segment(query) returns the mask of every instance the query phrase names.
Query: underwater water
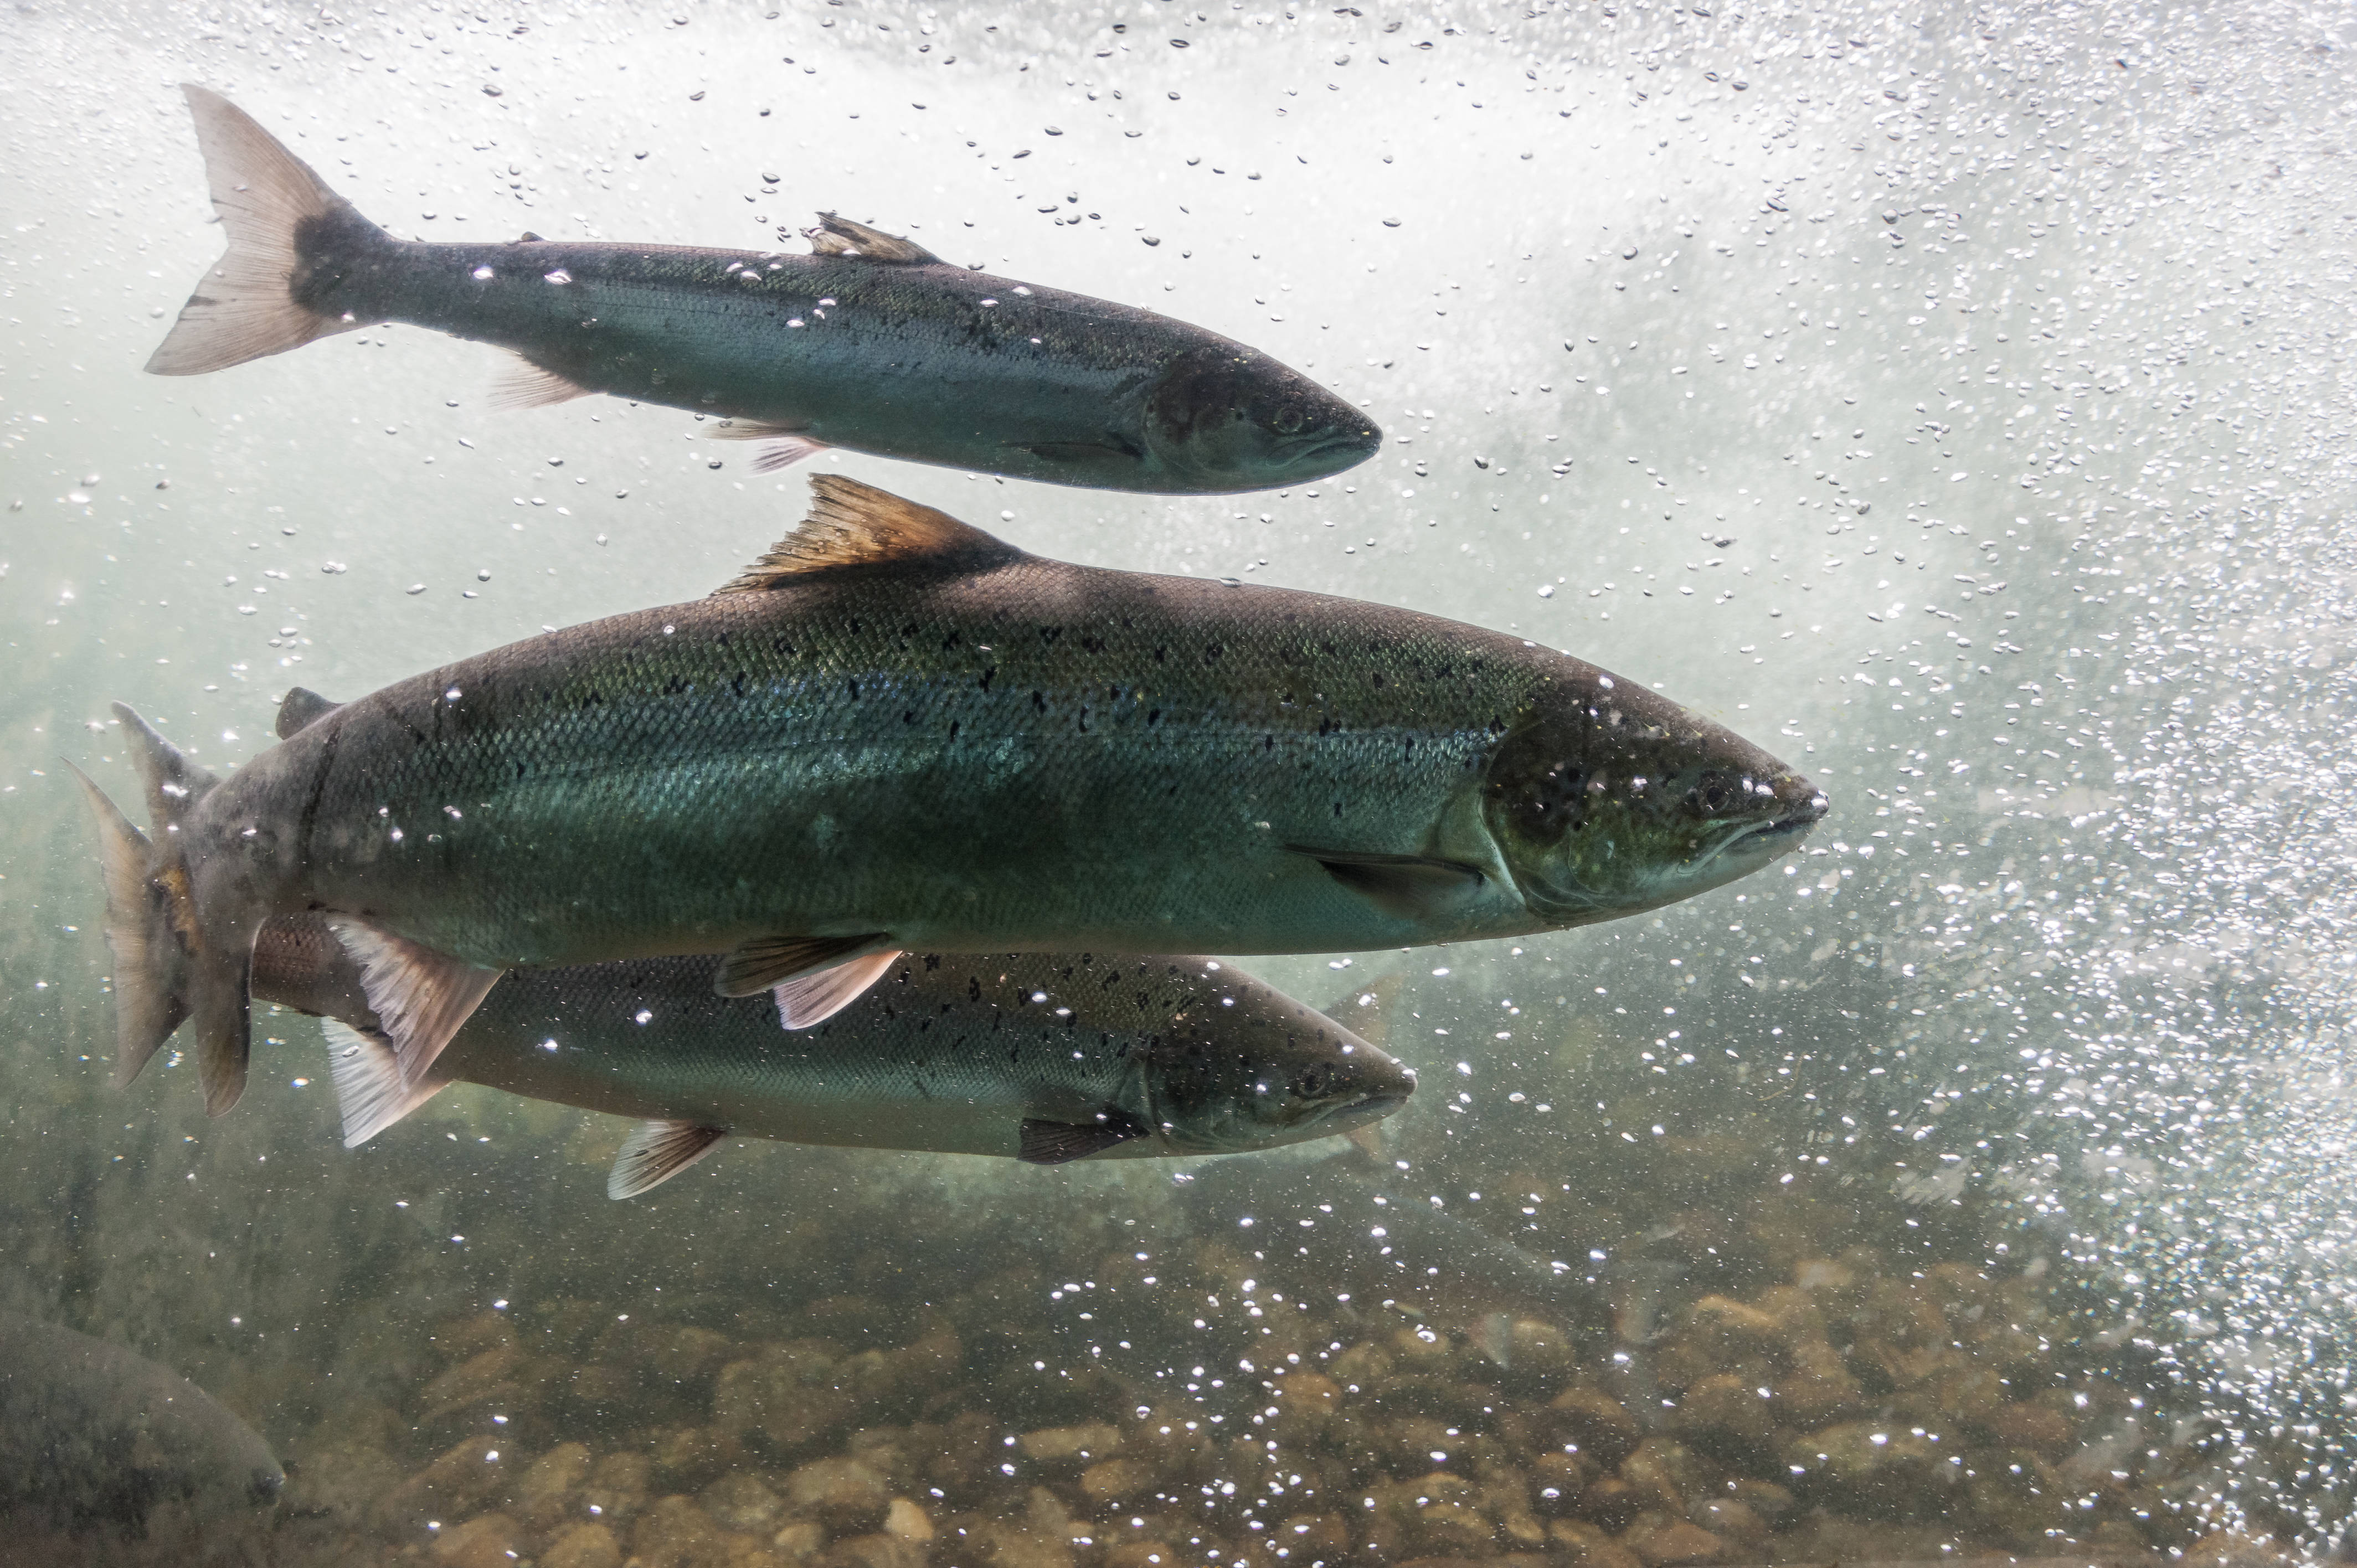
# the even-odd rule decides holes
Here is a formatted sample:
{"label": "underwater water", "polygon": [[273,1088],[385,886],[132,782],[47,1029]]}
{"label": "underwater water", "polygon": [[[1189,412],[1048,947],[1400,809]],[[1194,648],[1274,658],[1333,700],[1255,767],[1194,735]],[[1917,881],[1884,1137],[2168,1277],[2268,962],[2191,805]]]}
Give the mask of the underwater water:
{"label": "underwater water", "polygon": [[[0,26],[6,232],[0,328],[0,1310],[113,1340],[192,1380],[263,1436],[286,1472],[274,1509],[226,1498],[210,1539],[230,1562],[1023,1567],[1516,1560],[1627,1568],[1802,1560],[2327,1554],[2352,1512],[2352,848],[2351,508],[2352,21],[2294,5],[1295,5],[1266,1],[957,6],[19,5]],[[1804,769],[1834,802],[1803,851],[1733,885],[1631,919],[1501,943],[1245,961],[1253,973],[1345,1017],[1423,1075],[1376,1162],[1318,1145],[1207,1162],[1064,1165],[733,1141],[654,1194],[614,1203],[599,1181],[627,1123],[464,1086],[347,1151],[316,1021],[257,1006],[253,1088],[217,1121],[171,1051],[118,1091],[95,836],[61,758],[132,800],[114,700],[220,770],[263,750],[290,684],[344,697],[544,628],[709,593],[802,516],[808,470],[857,475],[1060,558],[1343,594],[1511,630],[1651,684]],[[1105,495],[831,451],[775,475],[686,413],[608,400],[495,408],[497,353],[414,327],[372,328],[207,377],[139,371],[220,242],[178,81],[228,93],[380,222],[424,239],[597,238],[764,248],[835,209],[990,271],[1158,310],[1265,349],[1378,419],[1381,453],[1318,484],[1214,498]]]}

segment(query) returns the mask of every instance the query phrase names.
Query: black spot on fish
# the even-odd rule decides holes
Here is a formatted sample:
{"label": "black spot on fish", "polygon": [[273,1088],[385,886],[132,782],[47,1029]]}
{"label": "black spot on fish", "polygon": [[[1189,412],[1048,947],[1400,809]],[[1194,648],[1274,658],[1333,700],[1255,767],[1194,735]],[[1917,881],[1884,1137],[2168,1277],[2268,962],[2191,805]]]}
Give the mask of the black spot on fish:
{"label": "black spot on fish", "polygon": [[1373,688],[1380,689],[1385,684],[1385,677],[1381,672],[1372,672],[1371,676],[1371,682]]}
{"label": "black spot on fish", "polygon": [[953,649],[958,646],[961,640],[961,634],[952,628],[944,639],[941,646],[943,650]]}
{"label": "black spot on fish", "polygon": [[1081,644],[1085,650],[1092,654],[1103,653],[1107,646],[1103,639],[1092,634],[1084,636],[1081,639]]}
{"label": "black spot on fish", "polygon": [[1274,752],[1274,738],[1273,734],[1264,734],[1264,752]]}
{"label": "black spot on fish", "polygon": [[1222,657],[1224,651],[1223,644],[1212,643],[1206,647],[1203,655],[1204,661],[1208,664],[1215,661]]}
{"label": "black spot on fish", "polygon": [[980,678],[980,689],[985,693],[989,691],[996,673],[996,665],[985,668]]}
{"label": "black spot on fish", "polygon": [[1043,693],[1035,689],[1031,694],[1031,698],[1036,711],[1044,714],[1047,706],[1045,703]]}
{"label": "black spot on fish", "polygon": [[860,692],[859,685],[856,680],[847,680],[846,685],[850,700],[856,702],[860,700]]}
{"label": "black spot on fish", "polygon": [[732,678],[730,684],[735,695],[741,699],[745,696],[746,676],[741,671]]}
{"label": "black spot on fish", "polygon": [[958,738],[962,726],[961,721],[952,720],[949,732],[949,738],[953,741]]}
{"label": "black spot on fish", "polygon": [[1064,628],[1060,627],[1042,627],[1039,632],[1044,644],[1052,645],[1061,637]]}
{"label": "black spot on fish", "polygon": [[1158,645],[1154,651],[1154,657],[1157,662],[1166,661],[1167,649]]}
{"label": "black spot on fish", "polygon": [[981,1000],[982,993],[978,979],[969,978],[968,996],[970,1002],[977,1003]]}
{"label": "black spot on fish", "polygon": [[1149,711],[1146,720],[1147,726],[1151,727],[1157,724],[1162,712],[1157,708]]}
{"label": "black spot on fish", "polygon": [[903,720],[904,724],[913,724],[916,714],[913,709],[904,710]]}
{"label": "black spot on fish", "polygon": [[938,971],[941,961],[941,955],[937,953],[930,953],[925,955],[925,968],[928,972]]}

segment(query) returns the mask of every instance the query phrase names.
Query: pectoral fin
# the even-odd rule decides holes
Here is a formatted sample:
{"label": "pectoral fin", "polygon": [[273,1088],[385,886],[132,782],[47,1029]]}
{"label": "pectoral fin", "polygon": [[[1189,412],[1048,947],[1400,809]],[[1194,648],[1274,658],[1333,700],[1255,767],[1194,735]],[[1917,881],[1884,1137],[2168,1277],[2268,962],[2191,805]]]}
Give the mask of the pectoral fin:
{"label": "pectoral fin", "polygon": [[[713,985],[716,994],[727,997],[752,995],[881,952],[893,946],[889,936],[876,933],[846,937],[763,936],[747,940],[723,957]],[[862,985],[882,973],[880,966]]]}
{"label": "pectoral fin", "polygon": [[1150,1130],[1126,1112],[1107,1109],[1093,1122],[1076,1123],[1028,1119],[1020,1123],[1018,1158],[1026,1164],[1058,1165],[1082,1159],[1130,1141],[1150,1136]]}
{"label": "pectoral fin", "polygon": [[1098,467],[1114,460],[1134,463],[1142,459],[1144,454],[1131,442],[1109,434],[1094,441],[1028,443],[1023,449],[1048,462],[1084,467]]}
{"label": "pectoral fin", "polygon": [[1339,851],[1287,843],[1286,849],[1317,860],[1334,879],[1391,916],[1405,918],[1424,918],[1442,915],[1462,896],[1480,886],[1486,879],[1480,868],[1444,857]]}
{"label": "pectoral fin", "polygon": [[641,1195],[704,1158],[726,1133],[728,1129],[677,1120],[651,1120],[640,1122],[627,1139],[610,1169],[608,1186],[609,1198],[619,1200]]}
{"label": "pectoral fin", "polygon": [[788,1030],[802,1030],[816,1026],[849,1005],[887,972],[901,955],[899,949],[890,949],[842,962],[834,967],[777,985],[773,989],[781,1026]]}
{"label": "pectoral fin", "polygon": [[350,915],[329,915],[327,922],[361,969],[364,993],[397,1058],[404,1084],[419,1087],[432,1064],[503,972],[481,968],[402,938]]}
{"label": "pectoral fin", "polygon": [[355,1148],[404,1118],[439,1092],[452,1079],[430,1074],[414,1086],[404,1082],[396,1052],[382,1036],[357,1029],[337,1019],[321,1020],[329,1056],[330,1073],[341,1112],[343,1145]]}

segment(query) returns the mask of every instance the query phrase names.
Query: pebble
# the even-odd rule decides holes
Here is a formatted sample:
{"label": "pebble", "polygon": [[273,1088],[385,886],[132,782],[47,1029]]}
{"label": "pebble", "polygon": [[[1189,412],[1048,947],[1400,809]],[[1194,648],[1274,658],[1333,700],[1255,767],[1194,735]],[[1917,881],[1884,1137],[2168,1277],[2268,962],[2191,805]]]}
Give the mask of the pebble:
{"label": "pebble", "polygon": [[[1503,1339],[1479,1323],[1407,1322],[1363,1303],[1348,1312],[1278,1294],[1248,1248],[1227,1238],[1189,1240],[1142,1261],[1120,1247],[1071,1254],[1055,1273],[1018,1258],[931,1294],[922,1316],[853,1290],[801,1305],[694,1305],[692,1323],[562,1299],[518,1315],[468,1313],[435,1326],[395,1405],[355,1407],[289,1473],[305,1520],[345,1533],[339,1563],[508,1568],[1200,1568],[1544,1563],[1550,1568],[1698,1568],[1768,1561],[1953,1558],[1990,1552],[2123,1555],[2188,1545],[2191,1533],[2142,1468],[2170,1423],[2095,1376],[2057,1372],[2045,1348],[2065,1331],[2038,1282],[1947,1264],[1909,1268],[1839,1230],[1796,1224],[1748,1243],[1738,1206],[1649,1208],[1631,1197],[1615,1224],[1674,1228],[1684,1247],[1780,1258],[1775,1282],[1738,1286],[1734,1268],[1624,1312],[1627,1338],[1523,1316]],[[1071,1350],[1114,1338],[1109,1325],[1076,1340],[1041,1333],[1026,1305],[1079,1277],[1092,1313],[1128,1295],[1168,1315],[1121,1331],[1163,1334],[1205,1363],[1181,1380],[1229,1390],[1228,1403],[1200,1408],[1166,1382],[1097,1369]],[[1193,1322],[1220,1303],[1256,1307],[1249,1339],[1219,1352]],[[2260,1568],[2270,1549],[2219,1536],[2203,1568]],[[490,1422],[510,1423],[436,1446],[438,1423]],[[1694,1155],[1698,1171],[1743,1169],[1725,1150]],[[1518,1176],[1484,1184],[1536,1193],[1542,1183]]]}

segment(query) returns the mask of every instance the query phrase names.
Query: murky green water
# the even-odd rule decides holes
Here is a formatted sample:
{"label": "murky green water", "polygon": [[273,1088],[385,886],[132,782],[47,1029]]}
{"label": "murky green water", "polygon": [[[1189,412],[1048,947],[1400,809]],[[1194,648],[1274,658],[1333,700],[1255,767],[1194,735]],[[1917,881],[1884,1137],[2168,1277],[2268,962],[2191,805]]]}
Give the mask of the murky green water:
{"label": "murky green water", "polygon": [[[2329,1550],[2350,1509],[2349,688],[2347,18],[2306,9],[1730,7],[876,6],[19,7],[9,18],[0,614],[14,676],[0,692],[0,971],[10,1092],[0,1153],[0,1306],[124,1342],[200,1383],[270,1440],[290,1478],[247,1554],[276,1563],[1062,1565],[1537,1559],[1599,1567],[1979,1554],[2122,1558],[2272,1536],[2269,1552]],[[1428,1291],[1403,1294],[1339,1242],[1305,1259],[1297,1215],[1368,1189],[1287,1154],[1224,1208],[1154,1166],[1059,1168],[743,1144],[632,1203],[602,1195],[622,1123],[461,1087],[360,1150],[341,1149],[316,1023],[260,1013],[253,1090],[216,1122],[177,1059],[115,1091],[95,843],[58,758],[131,788],[105,704],[128,700],[215,768],[254,754],[289,683],[345,696],[542,628],[707,593],[801,515],[802,478],[759,475],[685,414],[602,401],[495,412],[492,351],[409,328],[373,329],[203,379],[137,373],[218,241],[177,81],[230,92],[382,221],[430,238],[596,237],[757,246],[834,208],[995,271],[1155,307],[1255,343],[1367,404],[1391,438],[1377,459],[1315,488],[1210,500],[1092,495],[834,454],[821,459],[1059,556],[1347,593],[1516,630],[1649,682],[1806,768],[1835,802],[1803,854],[1728,889],[1620,924],[1507,944],[1251,963],[1304,998],[1368,1004],[1424,1082],[1383,1155]],[[1570,1265],[1558,1295],[1523,1290],[1485,1240]]]}

